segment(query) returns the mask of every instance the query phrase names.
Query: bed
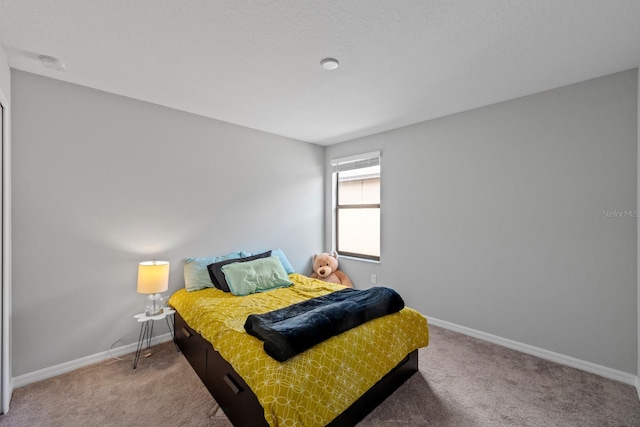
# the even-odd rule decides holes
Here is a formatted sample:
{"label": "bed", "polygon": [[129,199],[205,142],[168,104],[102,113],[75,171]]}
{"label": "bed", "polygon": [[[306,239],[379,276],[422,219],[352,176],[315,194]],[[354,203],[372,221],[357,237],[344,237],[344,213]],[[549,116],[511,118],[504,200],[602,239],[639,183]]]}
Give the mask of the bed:
{"label": "bed", "polygon": [[171,296],[169,303],[175,310],[175,339],[182,352],[234,426],[295,426],[354,425],[417,371],[417,349],[428,345],[428,329],[426,319],[415,310],[405,307],[398,312],[377,318],[324,341],[283,362],[276,361],[265,352],[263,342],[247,333],[243,326],[249,315],[268,312],[342,290],[344,286],[323,282],[293,272],[287,275],[291,285],[240,296],[212,287],[191,291],[182,288]]}

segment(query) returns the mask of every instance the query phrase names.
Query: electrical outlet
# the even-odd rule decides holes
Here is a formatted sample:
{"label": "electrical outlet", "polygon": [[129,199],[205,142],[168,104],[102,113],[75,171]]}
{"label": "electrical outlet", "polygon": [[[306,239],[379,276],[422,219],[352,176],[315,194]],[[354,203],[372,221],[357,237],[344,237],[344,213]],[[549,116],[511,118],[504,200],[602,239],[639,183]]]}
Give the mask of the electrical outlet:
{"label": "electrical outlet", "polygon": [[377,275],[375,274],[371,274],[371,278],[370,280],[371,284],[376,284],[377,282]]}

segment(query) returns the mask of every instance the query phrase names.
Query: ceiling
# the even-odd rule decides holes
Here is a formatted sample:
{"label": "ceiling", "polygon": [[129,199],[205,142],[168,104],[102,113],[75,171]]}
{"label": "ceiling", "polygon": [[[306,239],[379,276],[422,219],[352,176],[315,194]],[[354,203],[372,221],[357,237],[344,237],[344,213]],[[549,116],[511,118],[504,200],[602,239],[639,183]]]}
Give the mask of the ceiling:
{"label": "ceiling", "polygon": [[[640,64],[640,0],[169,0],[0,0],[0,41],[13,68],[317,144],[328,145],[636,67]],[[62,60],[67,70],[58,71],[43,67],[37,55],[49,55]],[[326,56],[339,59],[340,68],[326,72],[319,63]]]}

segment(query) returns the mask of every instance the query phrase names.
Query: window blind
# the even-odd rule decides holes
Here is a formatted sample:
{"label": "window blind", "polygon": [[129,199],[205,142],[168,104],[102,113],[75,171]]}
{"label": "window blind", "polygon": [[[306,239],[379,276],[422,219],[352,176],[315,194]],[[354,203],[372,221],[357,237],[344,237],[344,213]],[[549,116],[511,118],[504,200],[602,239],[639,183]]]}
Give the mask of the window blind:
{"label": "window blind", "polygon": [[332,173],[335,173],[375,166],[380,165],[380,151],[367,153],[346,157],[331,160],[331,169]]}

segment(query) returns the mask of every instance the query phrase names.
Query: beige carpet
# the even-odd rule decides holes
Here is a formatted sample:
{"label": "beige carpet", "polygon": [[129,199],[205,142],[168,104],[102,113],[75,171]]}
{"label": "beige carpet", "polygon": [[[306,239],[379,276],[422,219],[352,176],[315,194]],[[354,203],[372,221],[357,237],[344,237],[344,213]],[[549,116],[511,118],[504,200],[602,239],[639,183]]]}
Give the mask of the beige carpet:
{"label": "beige carpet", "polygon": [[[513,351],[432,326],[430,347],[420,350],[420,371],[362,421],[358,426],[464,426],[640,426],[640,403],[633,387]],[[132,354],[122,361],[111,360],[15,390],[9,413],[0,417],[1,426],[230,426],[229,422],[181,354],[176,352],[172,342],[153,347],[153,355],[140,361],[138,369],[132,370]]]}

